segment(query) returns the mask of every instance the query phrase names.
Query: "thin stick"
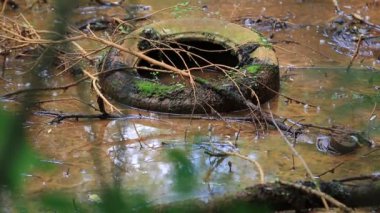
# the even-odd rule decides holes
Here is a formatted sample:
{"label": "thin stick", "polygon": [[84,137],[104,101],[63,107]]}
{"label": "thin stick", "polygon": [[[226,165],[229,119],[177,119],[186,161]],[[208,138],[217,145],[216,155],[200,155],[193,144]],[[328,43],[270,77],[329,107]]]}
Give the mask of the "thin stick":
{"label": "thin stick", "polygon": [[346,162],[343,161],[341,162],[340,163],[336,165],[332,168],[316,176],[318,177],[319,177],[319,178],[328,173],[334,173],[337,168],[341,166]]}
{"label": "thin stick", "polygon": [[2,8],[0,13],[2,16],[4,12],[7,4],[8,4],[8,0],[4,0],[3,3]]}
{"label": "thin stick", "polygon": [[264,172],[260,164],[256,161],[252,159],[248,158],[248,157],[236,152],[225,152],[222,150],[217,150],[220,151],[226,154],[231,156],[235,156],[241,158],[250,162],[254,164],[258,170],[260,175],[260,183],[263,184],[265,183],[265,179]]}
{"label": "thin stick", "polygon": [[[293,146],[291,142],[289,141],[281,130],[276,123],[271,110],[270,111],[270,115],[272,119],[273,123],[273,124],[277,129],[295,156],[297,156],[303,165],[309,176],[316,186],[317,190],[321,192],[319,185],[315,180],[314,177],[315,177],[304,159],[303,158]],[[323,203],[325,208],[329,211],[329,207],[325,199],[326,198],[321,197]],[[268,107],[270,110],[270,106],[268,103]]]}
{"label": "thin stick", "polygon": [[377,102],[375,102],[374,106],[368,119],[368,120],[372,120],[371,119],[375,114],[375,113],[377,106]]}
{"label": "thin stick", "polygon": [[351,67],[352,66],[354,61],[358,55],[362,41],[363,38],[361,34],[359,37],[359,39],[357,43],[356,49],[354,54],[350,61],[350,62],[346,70],[347,71],[349,71]]}
{"label": "thin stick", "polygon": [[92,84],[95,91],[100,98],[102,98],[105,103],[110,107],[111,111],[115,110],[121,114],[122,114],[121,110],[119,109],[108,101],[108,99],[102,94],[100,86],[98,83],[98,78],[94,76],[94,75],[87,71],[88,70],[83,69],[83,72],[87,75],[92,79]]}
{"label": "thin stick", "polygon": [[136,124],[135,126],[135,122],[132,122],[134,129],[138,137],[138,141],[140,146],[140,149],[143,149],[143,147],[140,134],[137,129]]}
{"label": "thin stick", "polygon": [[335,10],[337,13],[341,12],[341,9],[340,8],[337,0],[332,0],[333,4],[334,4]]}

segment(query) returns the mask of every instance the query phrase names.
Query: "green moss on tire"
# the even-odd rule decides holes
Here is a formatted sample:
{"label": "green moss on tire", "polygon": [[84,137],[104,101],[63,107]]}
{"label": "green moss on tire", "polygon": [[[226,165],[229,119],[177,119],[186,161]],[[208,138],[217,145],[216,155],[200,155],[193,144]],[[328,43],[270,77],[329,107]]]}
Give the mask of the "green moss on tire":
{"label": "green moss on tire", "polygon": [[255,74],[259,72],[262,66],[259,64],[252,64],[254,65],[249,65],[244,68],[247,72],[251,74]]}
{"label": "green moss on tire", "polygon": [[172,85],[165,85],[160,83],[143,80],[139,80],[137,81],[136,82],[136,86],[138,90],[142,95],[150,97],[151,96],[164,96],[169,94],[175,91],[178,91],[184,88],[185,87],[184,85],[179,83]]}
{"label": "green moss on tire", "polygon": [[[217,76],[211,75],[200,79],[195,71],[195,84],[177,84],[175,78],[170,80],[174,84],[166,84],[160,81],[161,77],[153,72],[147,74],[139,73],[138,65],[150,66],[150,63],[141,63],[141,58],[129,53],[112,48],[104,61],[100,83],[105,94],[123,104],[134,107],[147,110],[174,113],[193,113],[228,112],[246,108],[244,98],[256,103],[256,97],[252,97],[252,91],[254,91],[262,104],[277,94],[273,91],[279,91],[279,71],[278,62],[273,49],[267,39],[257,32],[247,29],[235,24],[215,19],[201,18],[195,20],[191,17],[178,20],[168,20],[157,22],[133,32],[121,41],[120,45],[124,46],[131,50],[146,54],[152,53],[152,57],[160,61],[162,57],[157,53],[157,59],[154,50],[155,46],[145,45],[144,41],[149,41],[153,44],[158,43],[164,45],[161,47],[169,46],[176,43],[197,42],[195,46],[205,43],[212,43],[210,47],[194,48],[187,50],[195,54],[204,49],[212,48],[231,51],[231,57],[236,57],[236,63],[227,64],[232,70],[225,70]],[[220,60],[219,56],[215,56],[215,64],[224,64],[224,60]],[[200,66],[209,65],[200,59]],[[184,69],[181,64],[178,64],[180,69]],[[217,67],[214,71],[220,71]],[[148,28],[154,31],[145,30]],[[110,70],[113,72],[103,72]],[[192,59],[189,64],[192,65]]]}

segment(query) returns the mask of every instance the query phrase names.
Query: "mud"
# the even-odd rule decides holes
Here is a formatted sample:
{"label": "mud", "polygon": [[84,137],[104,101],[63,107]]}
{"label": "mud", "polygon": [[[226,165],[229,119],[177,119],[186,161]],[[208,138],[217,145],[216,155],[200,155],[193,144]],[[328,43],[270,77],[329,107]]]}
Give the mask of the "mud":
{"label": "mud", "polygon": [[288,30],[304,28],[307,26],[304,24],[296,24],[288,21],[289,17],[280,18],[274,17],[260,16],[262,17],[240,17],[234,21],[244,26],[245,27],[255,29],[262,32],[269,31],[267,32],[275,31]]}
{"label": "mud", "polygon": [[[338,17],[328,24],[325,30],[326,37],[331,37],[332,41],[330,44],[336,51],[343,54],[352,55],[355,53],[357,48],[359,48],[359,55],[366,57],[372,57],[376,60],[380,60],[379,56],[380,48],[380,25],[377,25],[366,22],[363,18],[358,15],[342,15]],[[358,44],[360,39],[360,45]]]}

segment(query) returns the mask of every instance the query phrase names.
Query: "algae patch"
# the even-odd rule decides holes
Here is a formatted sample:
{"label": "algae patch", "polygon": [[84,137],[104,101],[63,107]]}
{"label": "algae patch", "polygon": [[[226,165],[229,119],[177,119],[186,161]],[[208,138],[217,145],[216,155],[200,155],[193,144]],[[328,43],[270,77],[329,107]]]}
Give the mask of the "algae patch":
{"label": "algae patch", "polygon": [[174,91],[177,91],[184,88],[185,87],[183,84],[177,83],[173,85],[165,85],[155,82],[140,80],[136,82],[136,84],[137,88],[140,93],[146,96],[164,96],[169,94]]}
{"label": "algae patch", "polygon": [[250,65],[244,68],[246,69],[248,73],[253,74],[255,74],[260,70],[261,66],[262,65],[256,64],[252,64],[254,65]]}

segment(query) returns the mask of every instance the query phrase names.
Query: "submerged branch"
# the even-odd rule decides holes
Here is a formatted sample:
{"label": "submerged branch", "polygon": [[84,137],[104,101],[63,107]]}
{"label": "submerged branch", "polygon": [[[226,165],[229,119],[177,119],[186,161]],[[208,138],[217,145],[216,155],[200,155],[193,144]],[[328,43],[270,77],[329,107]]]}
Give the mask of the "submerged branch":
{"label": "submerged branch", "polygon": [[143,119],[156,120],[156,119],[151,117],[139,115],[122,115],[108,114],[110,113],[104,114],[105,113],[97,114],[91,114],[71,113],[65,113],[50,111],[38,111],[33,113],[36,115],[54,117],[54,119],[49,123],[51,124],[55,124],[59,123],[64,120],[69,119],[74,119],[79,122],[79,119],[98,119],[102,120],[111,119]]}

